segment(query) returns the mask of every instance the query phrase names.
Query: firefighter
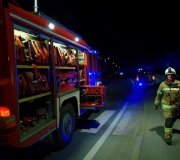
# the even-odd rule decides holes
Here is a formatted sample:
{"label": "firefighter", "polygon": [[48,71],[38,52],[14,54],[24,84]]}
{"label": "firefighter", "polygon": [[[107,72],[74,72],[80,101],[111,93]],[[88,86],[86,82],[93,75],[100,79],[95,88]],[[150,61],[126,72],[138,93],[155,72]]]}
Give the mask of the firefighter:
{"label": "firefighter", "polygon": [[165,142],[169,145],[173,144],[172,143],[172,136],[173,126],[178,117],[180,106],[180,81],[176,79],[176,72],[174,68],[168,67],[165,71],[165,77],[166,77],[165,81],[161,82],[157,91],[157,94],[154,103],[154,109],[157,110],[160,103],[161,103],[162,107],[163,114],[164,118],[164,130]]}

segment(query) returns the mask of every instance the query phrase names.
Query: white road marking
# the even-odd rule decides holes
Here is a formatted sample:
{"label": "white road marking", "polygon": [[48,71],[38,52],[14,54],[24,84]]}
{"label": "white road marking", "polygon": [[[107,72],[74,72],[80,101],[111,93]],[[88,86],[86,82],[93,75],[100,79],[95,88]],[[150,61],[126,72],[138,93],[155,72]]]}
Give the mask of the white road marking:
{"label": "white road marking", "polygon": [[135,147],[134,145],[133,151],[131,157],[131,159],[129,160],[138,160],[139,159],[139,155],[142,142],[143,138],[143,136],[141,135],[139,135],[136,140]]}
{"label": "white road marking", "polygon": [[115,112],[116,111],[106,110],[99,116],[98,116],[95,120],[99,122],[101,124],[97,127],[99,128],[82,129],[81,132],[96,133],[97,133],[97,132],[106,122]]}
{"label": "white road marking", "polygon": [[94,156],[98,150],[104,142],[117,123],[119,119],[120,119],[124,112],[127,107],[128,103],[128,102],[126,103],[125,104],[119,113],[111,124],[104,133],[93,147],[89,152],[84,158],[83,160],[91,160]]}
{"label": "white road marking", "polygon": [[127,111],[120,122],[117,127],[113,133],[113,135],[128,135],[130,134],[132,129],[132,124],[134,123],[130,122],[134,120],[132,118],[133,116],[133,112]]}
{"label": "white road marking", "polygon": [[135,84],[133,80],[129,78],[133,84],[133,90],[135,88]]}

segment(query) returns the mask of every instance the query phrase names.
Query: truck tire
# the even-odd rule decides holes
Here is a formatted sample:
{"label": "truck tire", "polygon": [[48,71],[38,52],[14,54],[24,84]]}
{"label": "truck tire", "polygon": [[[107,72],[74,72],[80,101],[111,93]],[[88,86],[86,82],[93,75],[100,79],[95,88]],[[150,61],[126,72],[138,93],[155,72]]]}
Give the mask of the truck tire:
{"label": "truck tire", "polygon": [[52,136],[53,146],[57,148],[58,149],[62,149],[64,148],[72,141],[74,133],[75,127],[75,113],[73,107],[71,103],[68,103],[62,107],[60,113],[59,129],[55,130],[52,134]]}

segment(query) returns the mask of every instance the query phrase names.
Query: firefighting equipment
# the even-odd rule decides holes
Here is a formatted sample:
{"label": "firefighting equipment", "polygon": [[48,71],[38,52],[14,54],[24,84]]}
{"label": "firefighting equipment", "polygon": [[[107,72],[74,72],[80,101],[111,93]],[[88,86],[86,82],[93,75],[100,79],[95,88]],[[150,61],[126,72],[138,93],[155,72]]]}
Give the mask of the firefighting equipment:
{"label": "firefighting equipment", "polygon": [[172,74],[176,75],[176,73],[175,69],[174,69],[170,67],[165,70],[165,75]]}
{"label": "firefighting equipment", "polygon": [[35,46],[37,50],[41,57],[41,64],[44,65],[45,65],[45,59],[46,59],[44,54],[43,53],[42,49],[40,45],[40,42],[39,41],[35,41],[35,45],[34,48]]}
{"label": "firefighting equipment", "polygon": [[15,34],[15,39],[16,53],[16,57],[18,64],[24,64],[25,60],[24,47],[23,43],[22,45],[21,37],[16,35]]}
{"label": "firefighting equipment", "polygon": [[60,64],[61,66],[65,66],[65,54],[67,52],[63,49],[59,48],[59,52],[60,60]]}
{"label": "firefighting equipment", "polygon": [[35,41],[33,40],[31,40],[32,48],[33,48],[32,51],[35,57],[36,63],[36,64],[40,65],[41,63],[42,58],[40,53],[39,53],[37,48],[35,44]]}

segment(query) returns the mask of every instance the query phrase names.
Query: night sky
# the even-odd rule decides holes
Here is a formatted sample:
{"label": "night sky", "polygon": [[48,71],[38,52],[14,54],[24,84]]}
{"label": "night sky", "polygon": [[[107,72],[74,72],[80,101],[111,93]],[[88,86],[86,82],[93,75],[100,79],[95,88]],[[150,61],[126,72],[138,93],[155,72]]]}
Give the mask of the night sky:
{"label": "night sky", "polygon": [[[124,2],[111,0],[111,1],[66,0],[38,0],[38,10],[42,12],[78,34],[94,49],[98,50],[103,59],[110,57],[110,59],[120,66],[128,66],[132,64],[137,65],[143,64],[162,65],[162,67],[166,67],[165,63],[170,63],[171,67],[180,67],[180,63],[176,60],[180,59],[180,27],[179,23],[180,11],[178,3],[168,1],[162,3],[158,2],[150,3],[146,2],[142,3],[133,1]],[[34,0],[15,0],[22,8],[33,13]]]}

